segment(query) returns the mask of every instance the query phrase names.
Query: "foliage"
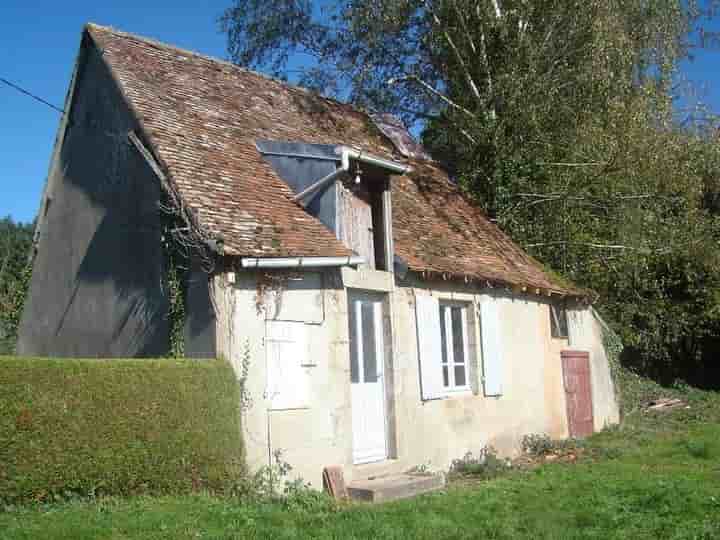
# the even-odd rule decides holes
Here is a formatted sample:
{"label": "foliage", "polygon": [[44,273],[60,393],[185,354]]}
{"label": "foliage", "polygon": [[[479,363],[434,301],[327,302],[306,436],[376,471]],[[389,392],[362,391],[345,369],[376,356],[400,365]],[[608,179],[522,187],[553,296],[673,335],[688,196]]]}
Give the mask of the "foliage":
{"label": "foliage", "polygon": [[466,453],[462,458],[454,459],[451,464],[450,471],[450,475],[469,475],[484,479],[491,479],[501,475],[509,471],[511,466],[509,461],[499,458],[495,449],[490,446],[484,446],[479,451],[477,456],[470,452]]}
{"label": "foliage", "polygon": [[22,311],[31,273],[31,266],[28,262],[34,227],[30,224],[15,223],[11,218],[0,219],[0,354],[8,354],[13,352]]}
{"label": "foliage", "polygon": [[675,380],[672,385],[664,386],[652,379],[641,375],[636,368],[622,364],[620,358],[623,347],[620,337],[610,328],[603,324],[603,330],[602,341],[609,363],[619,402],[621,417],[625,418],[640,411],[651,402],[663,398],[686,399],[704,395],[699,393],[685,383],[679,380]]}
{"label": "foliage", "polygon": [[186,282],[182,279],[183,273],[171,256],[170,263],[166,271],[166,285],[168,289],[169,306],[168,315],[169,320],[170,340],[169,349],[171,358],[181,358],[185,356],[185,327],[186,315],[185,311],[186,295]]}
{"label": "foliage", "polygon": [[248,386],[248,381],[251,359],[251,355],[249,339],[246,338],[243,343],[242,354],[241,354],[238,378],[240,410],[244,412],[250,409],[253,403],[251,393]]}
{"label": "foliage", "polygon": [[523,437],[521,444],[522,451],[533,456],[540,457],[555,453],[562,453],[567,451],[576,449],[583,446],[583,441],[574,439],[555,440],[544,434],[528,434]]}
{"label": "foliage", "polygon": [[189,273],[190,249],[180,243],[172,231],[180,228],[178,219],[163,215],[165,223],[163,228],[162,243],[164,258],[164,271],[163,284],[166,289],[169,303],[168,315],[169,327],[169,341],[168,348],[170,358],[183,358],[185,354],[185,337],[186,307]]}
{"label": "foliage", "polygon": [[720,256],[717,247],[720,236],[720,146],[716,142],[717,119],[699,109],[687,116],[675,103],[679,93],[678,66],[694,48],[714,39],[703,24],[716,10],[718,1],[645,0],[392,0],[336,2],[278,1],[269,10],[261,0],[236,0],[220,19],[228,37],[228,51],[236,63],[288,77],[288,61],[295,52],[309,59],[297,82],[376,112],[395,112],[421,132],[424,143],[498,224],[540,261],[581,286],[598,292],[603,311],[626,345],[622,362],[667,382],[679,377],[705,384],[720,378],[715,357],[720,348]]}
{"label": "foliage", "polygon": [[[116,537],[129,539],[260,538],[294,539],[298,538],[399,539],[490,538],[506,540],[596,539],[689,540],[720,538],[720,488],[717,482],[717,458],[720,454],[720,395],[691,391],[689,400],[703,413],[692,420],[684,409],[661,415],[632,415],[622,427],[593,436],[587,443],[597,447],[622,450],[618,459],[587,461],[571,465],[554,462],[527,472],[502,477],[477,485],[449,486],[447,490],[408,500],[379,505],[351,504],[331,512],[291,508],[281,502],[238,504],[235,499],[198,496],[116,499],[16,509],[0,515],[0,529],[7,540]],[[706,446],[710,459],[692,456],[685,444],[685,440]]]}
{"label": "foliage", "polygon": [[235,487],[235,493],[243,504],[279,504],[290,510],[296,511],[301,510],[317,514],[333,512],[337,510],[337,504],[335,500],[324,492],[313,489],[311,485],[301,478],[288,479],[293,467],[283,460],[283,451],[277,449],[273,454],[273,462],[256,470],[253,474],[245,476]]}
{"label": "foliage", "polygon": [[218,361],[134,360],[92,360],[5,358],[0,360],[0,498],[0,504],[34,501],[41,502],[78,496],[185,493],[205,489],[216,492],[230,491],[241,477],[243,453],[239,427],[238,390],[233,370],[227,363]]}

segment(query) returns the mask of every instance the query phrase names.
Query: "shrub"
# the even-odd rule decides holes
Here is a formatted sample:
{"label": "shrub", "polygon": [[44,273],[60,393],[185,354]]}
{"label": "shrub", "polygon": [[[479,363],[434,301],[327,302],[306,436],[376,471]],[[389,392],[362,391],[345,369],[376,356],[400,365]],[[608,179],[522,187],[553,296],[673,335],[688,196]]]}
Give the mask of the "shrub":
{"label": "shrub", "polygon": [[543,456],[552,452],[554,448],[553,441],[547,434],[526,434],[521,441],[522,452],[536,456]]}
{"label": "shrub", "polygon": [[452,461],[450,469],[450,474],[474,476],[484,479],[492,479],[502,474],[510,469],[510,465],[508,461],[502,459],[497,456],[497,452],[492,446],[483,446],[476,457],[472,452],[466,453],[463,457]]}
{"label": "shrub", "polygon": [[231,490],[243,473],[243,453],[239,422],[238,385],[231,366],[222,361],[158,360],[93,360],[0,358],[0,504],[34,501],[48,501],[77,496],[185,493],[200,490],[223,492]]}
{"label": "shrub", "polygon": [[275,450],[273,454],[273,462],[256,470],[251,474],[246,475],[236,488],[236,494],[241,502],[253,504],[262,503],[280,504],[289,510],[302,510],[317,515],[333,512],[338,509],[337,502],[327,493],[313,489],[311,485],[301,478],[289,479],[289,475],[292,470],[292,466],[284,460],[282,450]]}
{"label": "shrub", "polygon": [[551,438],[545,434],[526,434],[521,441],[521,447],[524,453],[537,457],[542,457],[551,454],[560,454],[576,450],[584,446],[584,442],[576,439],[556,440]]}

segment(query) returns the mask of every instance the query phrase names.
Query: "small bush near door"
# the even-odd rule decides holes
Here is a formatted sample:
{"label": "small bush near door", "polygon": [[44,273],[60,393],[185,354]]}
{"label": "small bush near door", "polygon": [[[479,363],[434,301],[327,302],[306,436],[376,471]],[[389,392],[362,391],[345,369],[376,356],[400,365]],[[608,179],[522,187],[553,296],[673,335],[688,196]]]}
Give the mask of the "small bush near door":
{"label": "small bush near door", "polygon": [[202,490],[225,493],[233,488],[243,473],[243,454],[239,423],[239,400],[237,380],[231,367],[224,361],[156,360],[91,360],[0,358],[0,505],[100,495],[119,495],[181,493]]}
{"label": "small bush near door", "polygon": [[471,476],[488,480],[501,475],[509,471],[511,467],[510,461],[498,457],[497,452],[492,446],[485,446],[480,449],[477,455],[470,452],[466,453],[462,458],[455,459],[452,461],[449,473],[453,476]]}

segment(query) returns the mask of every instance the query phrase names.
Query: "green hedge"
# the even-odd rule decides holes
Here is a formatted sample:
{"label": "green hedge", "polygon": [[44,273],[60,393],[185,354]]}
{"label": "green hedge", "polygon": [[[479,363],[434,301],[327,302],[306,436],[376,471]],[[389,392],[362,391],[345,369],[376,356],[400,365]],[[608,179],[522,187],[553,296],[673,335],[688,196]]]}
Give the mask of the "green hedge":
{"label": "green hedge", "polygon": [[238,385],[231,366],[221,360],[96,360],[0,358],[0,504],[45,501],[74,496],[184,493],[204,489],[220,493],[230,490],[244,472],[240,426]]}

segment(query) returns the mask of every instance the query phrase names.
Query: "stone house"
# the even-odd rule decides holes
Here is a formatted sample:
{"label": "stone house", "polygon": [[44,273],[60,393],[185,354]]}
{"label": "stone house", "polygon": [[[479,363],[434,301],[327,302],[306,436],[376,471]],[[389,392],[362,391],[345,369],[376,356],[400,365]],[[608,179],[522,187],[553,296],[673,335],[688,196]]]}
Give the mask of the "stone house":
{"label": "stone house", "polygon": [[586,435],[618,421],[618,407],[602,337],[603,327],[582,290],[557,281],[486,218],[391,117],[376,117],[227,63],[91,23],[83,30],[80,49],[53,155],[38,222],[35,267],[18,343],[20,354],[63,356],[155,356],[168,354],[172,299],[166,285],[168,238],[181,243],[188,262],[183,268],[184,316],[180,330],[188,357],[225,356],[244,380],[250,400],[242,422],[250,466],[265,465],[279,449],[296,474],[319,486],[324,466],[340,466],[347,481],[422,465],[446,470],[452,460],[490,444],[507,456],[518,451],[523,434],[544,433],[557,438]]}

